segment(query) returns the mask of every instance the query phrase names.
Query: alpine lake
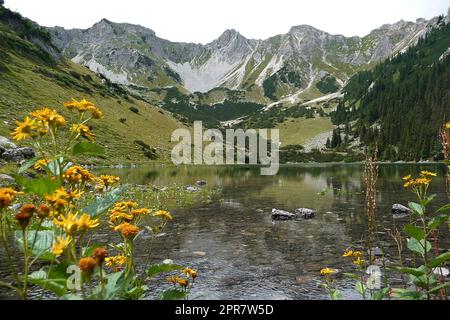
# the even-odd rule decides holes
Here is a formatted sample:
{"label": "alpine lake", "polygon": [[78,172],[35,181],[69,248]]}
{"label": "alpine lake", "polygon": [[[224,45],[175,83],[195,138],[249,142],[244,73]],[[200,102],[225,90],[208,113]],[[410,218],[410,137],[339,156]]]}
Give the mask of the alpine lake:
{"label": "alpine lake", "polygon": [[[112,174],[120,177],[122,184],[165,186],[172,185],[195,185],[198,180],[206,180],[206,185],[200,188],[221,188],[220,200],[197,206],[170,210],[174,217],[154,243],[150,258],[153,263],[161,263],[168,258],[177,264],[188,266],[198,270],[199,274],[189,299],[250,299],[255,300],[278,299],[328,299],[325,290],[319,286],[322,280],[319,271],[325,267],[337,268],[345,272],[352,272],[353,265],[341,256],[345,249],[352,247],[365,248],[367,229],[363,176],[363,164],[309,164],[281,166],[278,174],[274,176],[261,176],[259,167],[221,166],[146,166],[134,168],[98,168],[93,171],[97,174]],[[409,201],[415,201],[415,195],[403,187],[402,177],[409,174],[416,175],[422,170],[437,172],[439,177],[433,179],[429,192],[438,195],[430,207],[431,211],[446,203],[444,172],[445,168],[442,164],[425,164],[380,164],[377,188],[377,237],[386,254],[386,258],[394,263],[398,261],[397,247],[389,232],[397,227],[400,231],[409,218],[396,218],[391,211],[392,205],[397,203],[407,206]],[[315,218],[309,220],[273,221],[271,214],[273,208],[291,211],[297,208],[310,208],[316,210]],[[352,280],[340,276],[336,281],[336,285],[343,293],[345,299],[359,299]],[[148,238],[144,234],[135,247],[137,259],[147,260],[148,256]],[[106,228],[96,237],[105,243],[117,243],[117,235]],[[405,285],[405,279],[394,279],[390,283]],[[439,246],[446,248],[450,242],[447,237]],[[6,274],[6,266],[0,264],[0,274]],[[158,290],[160,282],[149,284]],[[3,291],[0,296],[7,299],[7,294]]]}

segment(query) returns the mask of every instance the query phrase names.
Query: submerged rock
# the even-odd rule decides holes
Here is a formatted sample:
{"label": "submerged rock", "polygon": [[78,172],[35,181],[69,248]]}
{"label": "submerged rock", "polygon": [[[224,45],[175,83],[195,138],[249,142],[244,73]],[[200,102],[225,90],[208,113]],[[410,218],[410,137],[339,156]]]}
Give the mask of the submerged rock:
{"label": "submerged rock", "polygon": [[186,187],[185,185],[185,189],[187,192],[196,193],[194,192],[199,192],[200,190],[199,188],[194,186],[188,185]]}
{"label": "submerged rock", "polygon": [[207,183],[205,180],[200,180],[196,182],[196,185],[200,187],[200,186],[204,186],[208,184]]}
{"label": "submerged rock", "polygon": [[409,208],[404,206],[400,204],[394,204],[392,207],[392,214],[397,215],[402,215],[407,214],[411,211],[410,210]]}
{"label": "submerged rock", "polygon": [[299,208],[295,210],[295,214],[297,215],[297,218],[310,219],[314,218],[316,213],[317,212],[313,210],[308,208]]}
{"label": "submerged rock", "polygon": [[272,219],[275,220],[286,220],[301,219],[305,219],[305,220],[314,218],[316,211],[306,208],[299,208],[294,211],[294,213],[283,210],[277,209],[272,209]]}
{"label": "submerged rock", "polygon": [[33,149],[28,147],[23,148],[9,149],[3,152],[2,157],[4,159],[7,161],[20,161],[26,159],[31,159],[35,157],[35,153]]}
{"label": "submerged rock", "polygon": [[272,219],[277,220],[292,220],[297,218],[297,215],[293,213],[287,211],[276,209],[272,209]]}

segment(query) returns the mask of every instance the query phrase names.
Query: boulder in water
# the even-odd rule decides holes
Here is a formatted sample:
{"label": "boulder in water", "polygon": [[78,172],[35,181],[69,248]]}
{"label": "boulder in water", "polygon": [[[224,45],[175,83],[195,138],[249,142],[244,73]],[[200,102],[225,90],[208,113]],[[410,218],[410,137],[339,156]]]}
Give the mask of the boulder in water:
{"label": "boulder in water", "polygon": [[312,209],[306,208],[299,208],[295,210],[295,214],[297,215],[297,218],[310,219],[314,218],[316,213],[317,212]]}
{"label": "boulder in water", "polygon": [[272,219],[277,220],[292,220],[297,218],[297,215],[293,213],[286,211],[278,209],[272,209]]}
{"label": "boulder in water", "polygon": [[394,204],[392,207],[392,214],[396,215],[400,215],[409,214],[410,210],[409,208],[404,206],[400,204]]}

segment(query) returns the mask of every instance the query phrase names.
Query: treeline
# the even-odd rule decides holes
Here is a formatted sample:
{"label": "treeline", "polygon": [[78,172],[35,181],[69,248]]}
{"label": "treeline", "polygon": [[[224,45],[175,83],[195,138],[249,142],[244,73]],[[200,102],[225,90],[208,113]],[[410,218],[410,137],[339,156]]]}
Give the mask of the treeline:
{"label": "treeline", "polygon": [[439,140],[439,130],[445,121],[450,120],[450,24],[445,25],[440,18],[440,25],[429,32],[426,38],[420,40],[416,46],[377,66],[373,70],[359,73],[351,79],[345,89],[345,97],[332,114],[332,120],[334,124],[353,123],[353,135],[359,138],[365,145],[372,146],[377,143],[383,160],[413,160],[418,161],[432,158],[439,159],[441,152],[441,144]]}

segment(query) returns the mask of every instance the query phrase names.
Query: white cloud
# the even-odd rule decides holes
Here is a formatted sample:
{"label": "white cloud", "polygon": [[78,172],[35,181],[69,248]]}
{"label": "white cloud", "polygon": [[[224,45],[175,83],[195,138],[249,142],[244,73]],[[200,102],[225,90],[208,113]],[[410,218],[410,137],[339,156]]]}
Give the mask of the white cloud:
{"label": "white cloud", "polygon": [[88,28],[101,19],[106,18],[115,22],[126,22],[143,25],[152,29],[161,37],[174,41],[207,43],[218,37],[225,29],[234,28],[246,37],[264,39],[277,34],[286,33],[293,25],[308,24],[333,34],[356,35],[363,36],[385,23],[393,23],[401,19],[414,21],[418,17],[429,18],[446,12],[450,4],[450,0],[341,0],[222,0],[129,0],[125,1],[113,0],[6,0],[4,5],[45,26],[59,25],[68,28]]}

